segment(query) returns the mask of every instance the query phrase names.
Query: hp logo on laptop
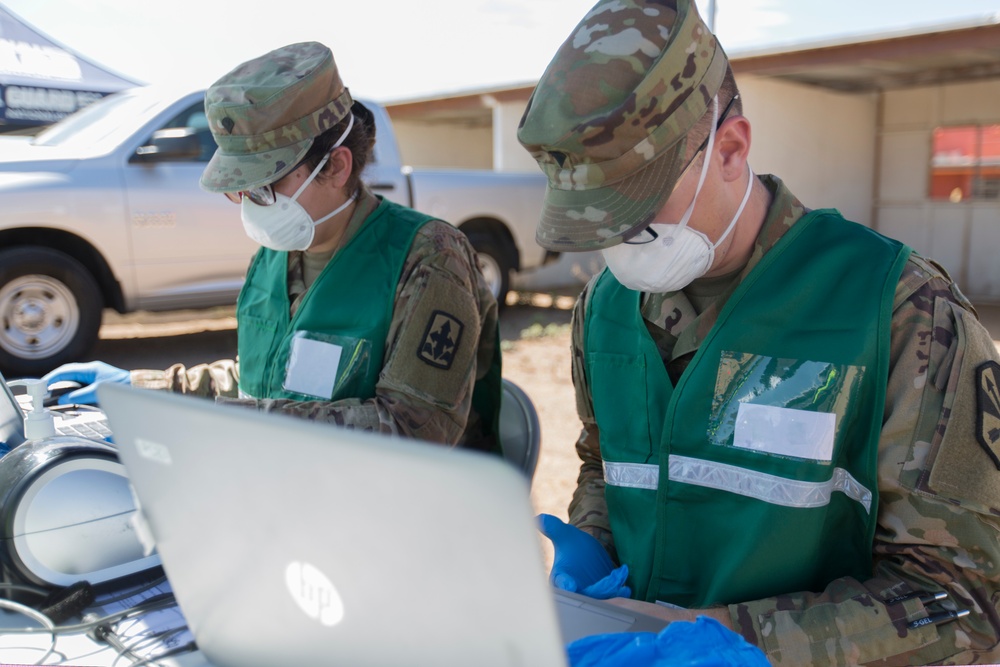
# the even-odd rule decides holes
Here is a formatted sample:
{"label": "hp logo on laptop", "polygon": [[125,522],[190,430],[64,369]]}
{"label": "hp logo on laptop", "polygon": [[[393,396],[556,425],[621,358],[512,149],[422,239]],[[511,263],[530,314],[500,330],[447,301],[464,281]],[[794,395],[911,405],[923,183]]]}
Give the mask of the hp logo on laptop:
{"label": "hp logo on laptop", "polygon": [[294,561],[287,566],[285,573],[286,584],[293,599],[302,611],[325,626],[336,626],[344,617],[344,608],[342,599],[329,579],[318,569],[309,563]]}

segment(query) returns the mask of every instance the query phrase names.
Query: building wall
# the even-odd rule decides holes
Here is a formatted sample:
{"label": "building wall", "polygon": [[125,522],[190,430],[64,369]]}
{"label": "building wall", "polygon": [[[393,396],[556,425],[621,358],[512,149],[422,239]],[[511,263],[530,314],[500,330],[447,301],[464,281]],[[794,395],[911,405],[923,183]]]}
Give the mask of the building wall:
{"label": "building wall", "polygon": [[758,173],[771,173],[780,177],[808,208],[837,208],[848,219],[870,226],[872,219],[873,187],[877,105],[877,96],[837,93],[814,87],[752,76],[736,77],[744,102],[744,113],[752,125],[751,167]]}
{"label": "building wall", "polygon": [[527,98],[523,101],[500,103],[494,107],[494,128],[498,129],[494,138],[494,168],[501,171],[526,171],[535,172],[539,171],[538,165],[528,152],[517,140],[517,128],[527,103]]}
{"label": "building wall", "polygon": [[516,131],[530,92],[526,90],[524,100],[509,102],[491,101],[491,107],[486,114],[490,121],[476,126],[461,123],[431,122],[401,119],[393,119],[398,144],[405,164],[416,167],[471,168],[512,172],[537,171],[538,166],[528,152],[517,142]]}
{"label": "building wall", "polygon": [[881,146],[876,208],[876,228],[886,234],[902,240],[919,252],[940,262],[959,283],[964,292],[976,302],[1000,302],[1000,263],[996,259],[996,249],[1000,247],[1000,200],[966,200],[954,202],[929,199],[933,130],[940,126],[1000,124],[1000,79],[885,92],[879,138]]}
{"label": "building wall", "polygon": [[492,169],[493,163],[492,130],[491,126],[469,127],[458,124],[431,123],[408,120],[400,120],[392,119],[403,163],[415,167],[480,169]]}

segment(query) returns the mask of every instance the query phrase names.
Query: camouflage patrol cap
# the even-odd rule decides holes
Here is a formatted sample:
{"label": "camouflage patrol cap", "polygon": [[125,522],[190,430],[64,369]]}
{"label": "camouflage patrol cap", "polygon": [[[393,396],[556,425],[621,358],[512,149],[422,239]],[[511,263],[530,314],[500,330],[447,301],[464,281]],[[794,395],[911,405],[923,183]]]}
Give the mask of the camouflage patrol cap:
{"label": "camouflage patrol cap", "polygon": [[305,156],[315,137],[334,126],[350,112],[352,100],[340,77],[330,48],[316,42],[303,42],[282,47],[238,66],[214,83],[206,92],[205,107],[211,132],[219,147],[201,176],[201,188],[211,192],[237,192],[272,183],[291,171]]}
{"label": "camouflage patrol cap", "polygon": [[566,251],[590,250],[614,246],[645,227],[666,201],[683,168],[688,132],[709,109],[729,65],[721,46],[699,16],[693,0],[599,0],[556,53],[533,92],[519,126],[518,140],[532,154],[549,179],[536,239],[547,249]]}

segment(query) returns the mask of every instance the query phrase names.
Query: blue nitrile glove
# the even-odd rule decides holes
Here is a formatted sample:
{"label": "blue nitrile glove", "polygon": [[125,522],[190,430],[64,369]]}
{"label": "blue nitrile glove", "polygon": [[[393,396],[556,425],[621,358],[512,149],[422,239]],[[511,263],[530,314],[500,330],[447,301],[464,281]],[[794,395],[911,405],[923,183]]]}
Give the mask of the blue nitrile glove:
{"label": "blue nitrile glove", "polygon": [[117,384],[131,385],[130,372],[99,361],[80,363],[69,363],[58,367],[44,376],[42,380],[49,384],[59,381],[71,381],[85,385],[80,388],[66,393],[59,397],[58,403],[62,405],[71,403],[97,405],[96,388],[101,383],[109,382]]}
{"label": "blue nitrile glove", "polygon": [[616,568],[604,547],[592,536],[552,515],[540,514],[538,518],[541,532],[552,541],[554,549],[554,560],[550,575],[551,583],[557,588],[599,599],[618,597],[631,597],[631,589],[624,584],[628,576],[627,564]]}
{"label": "blue nitrile glove", "polygon": [[567,651],[571,667],[769,667],[770,663],[760,649],[746,642],[742,636],[709,617],[699,616],[695,622],[679,621],[671,623],[658,633],[645,632],[601,634],[582,638],[568,644]]}

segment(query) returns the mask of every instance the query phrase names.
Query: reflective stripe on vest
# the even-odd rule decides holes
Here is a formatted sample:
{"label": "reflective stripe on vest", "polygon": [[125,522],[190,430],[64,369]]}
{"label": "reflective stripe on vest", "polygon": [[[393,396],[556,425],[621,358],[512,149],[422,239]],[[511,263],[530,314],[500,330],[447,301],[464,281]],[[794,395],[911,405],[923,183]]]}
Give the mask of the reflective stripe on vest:
{"label": "reflective stripe on vest", "polygon": [[[831,480],[823,482],[807,482],[789,479],[725,464],[683,456],[671,455],[669,459],[669,481],[726,491],[781,506],[803,508],[823,507],[829,504],[833,493],[838,491],[861,504],[867,513],[871,512],[872,492],[861,484],[843,468],[833,468]],[[609,485],[628,488],[656,491],[659,485],[659,466],[652,464],[620,463],[604,461],[604,481]]]}

